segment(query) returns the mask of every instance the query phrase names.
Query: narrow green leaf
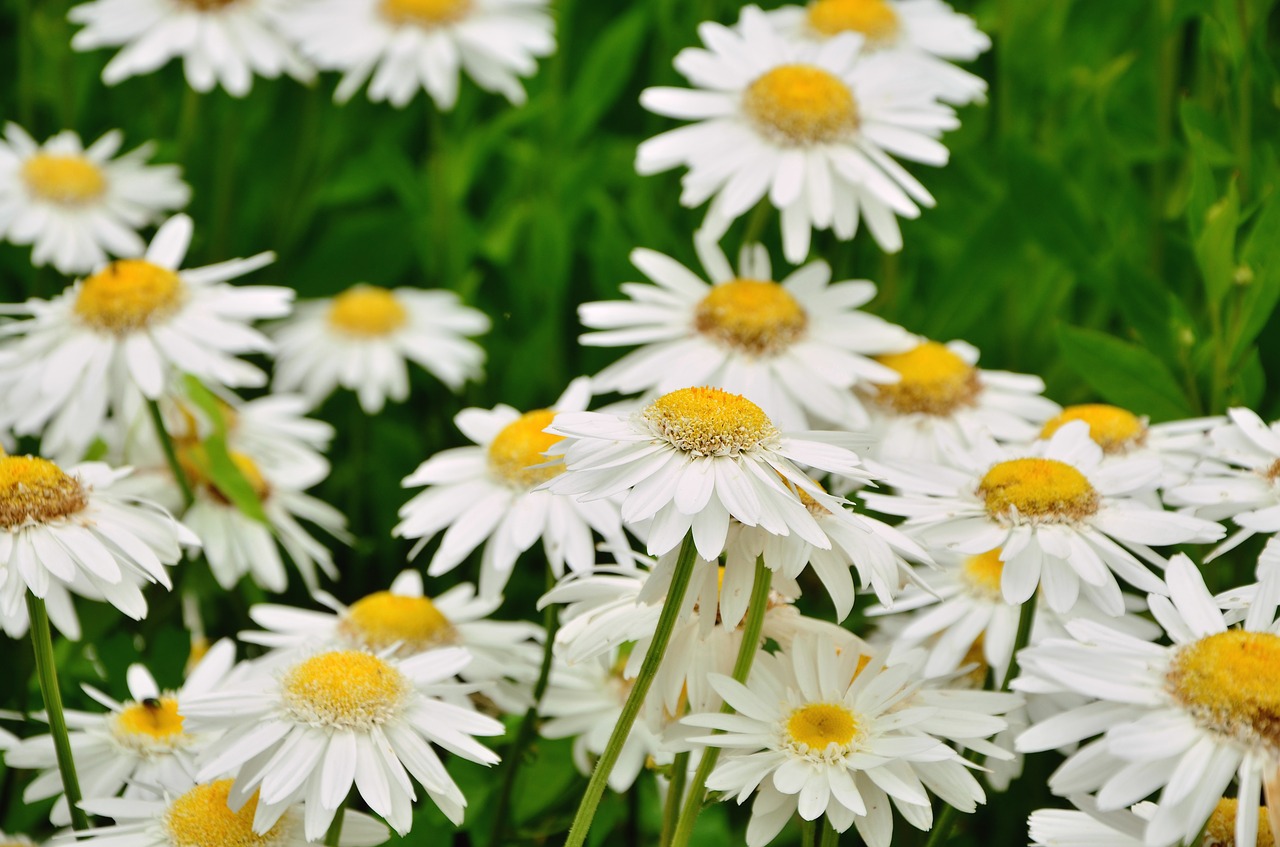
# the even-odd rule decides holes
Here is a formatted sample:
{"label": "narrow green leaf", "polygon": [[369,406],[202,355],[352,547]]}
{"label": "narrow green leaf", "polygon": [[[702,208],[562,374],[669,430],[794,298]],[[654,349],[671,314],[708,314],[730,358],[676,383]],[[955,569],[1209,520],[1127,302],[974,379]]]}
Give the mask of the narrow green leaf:
{"label": "narrow green leaf", "polygon": [[1236,273],[1235,250],[1236,236],[1240,221],[1240,198],[1234,179],[1229,186],[1227,195],[1213,204],[1206,210],[1202,224],[1195,239],[1194,250],[1203,280],[1207,300],[1212,305],[1220,305],[1231,288]]}
{"label": "narrow green leaf", "polygon": [[247,477],[245,471],[232,457],[227,444],[227,425],[220,400],[191,375],[185,375],[184,380],[188,398],[210,419],[214,432],[203,441],[199,449],[190,451],[188,458],[224,497],[246,516],[265,524],[270,524],[254,484]]}
{"label": "narrow green leaf", "polygon": [[1176,379],[1161,359],[1149,351],[1099,331],[1061,325],[1057,332],[1059,346],[1065,361],[1079,376],[1105,400],[1158,421],[1187,417],[1193,413]]}
{"label": "narrow green leaf", "polygon": [[648,33],[650,22],[648,8],[638,3],[626,14],[618,17],[597,39],[585,58],[574,85],[568,96],[565,111],[567,118],[563,133],[568,141],[576,141],[592,130],[619,96],[632,74],[636,73],[636,59]]}

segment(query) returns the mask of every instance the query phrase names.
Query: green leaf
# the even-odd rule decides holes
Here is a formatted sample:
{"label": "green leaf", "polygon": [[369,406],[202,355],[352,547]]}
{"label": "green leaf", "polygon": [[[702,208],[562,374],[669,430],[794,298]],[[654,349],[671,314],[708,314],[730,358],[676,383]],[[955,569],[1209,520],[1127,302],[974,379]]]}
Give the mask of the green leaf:
{"label": "green leaf", "polygon": [[264,524],[270,524],[254,485],[247,477],[244,470],[233,458],[227,446],[227,425],[220,400],[191,375],[185,375],[184,381],[188,397],[210,419],[214,432],[202,442],[200,449],[190,451],[188,457],[221,494],[245,515]]}
{"label": "green leaf", "polygon": [[595,128],[609,108],[617,99],[636,68],[636,59],[648,33],[650,25],[649,13],[644,5],[637,4],[626,14],[618,17],[598,38],[586,56],[575,83],[567,98],[564,134],[567,140],[576,141]]}
{"label": "green leaf", "polygon": [[1240,222],[1240,200],[1236,183],[1233,179],[1229,186],[1227,195],[1210,206],[1206,211],[1194,243],[1195,256],[1201,271],[1207,300],[1212,308],[1220,305],[1231,288],[1236,273],[1235,250],[1236,236]]}
{"label": "green leaf", "polygon": [[1061,325],[1057,332],[1059,346],[1065,361],[1078,375],[1106,401],[1159,421],[1191,416],[1192,410],[1175,378],[1161,359],[1149,351],[1099,331]]}

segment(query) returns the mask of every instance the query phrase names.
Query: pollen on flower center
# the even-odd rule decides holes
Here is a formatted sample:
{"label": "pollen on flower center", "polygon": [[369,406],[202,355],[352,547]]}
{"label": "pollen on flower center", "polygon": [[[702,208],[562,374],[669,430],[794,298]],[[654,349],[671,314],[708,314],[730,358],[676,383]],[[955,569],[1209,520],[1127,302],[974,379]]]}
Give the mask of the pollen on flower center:
{"label": "pollen on flower center", "polygon": [[1083,421],[1088,424],[1090,437],[1108,454],[1121,453],[1133,447],[1141,445],[1145,440],[1147,432],[1144,421],[1125,409],[1107,404],[1082,404],[1064,408],[1061,413],[1047,422],[1041,433],[1041,438],[1049,438],[1065,424],[1075,421]]}
{"label": "pollen on flower center", "polygon": [[978,486],[977,493],[984,501],[988,514],[996,518],[1011,518],[1015,516],[1045,522],[1067,522],[1088,517],[1098,510],[1100,497],[1085,475],[1071,465],[1057,460],[1040,458],[1023,458],[998,463],[985,474]]}
{"label": "pollen on flower center", "polygon": [[439,26],[453,23],[465,17],[471,9],[472,0],[382,0],[381,10],[385,17],[395,23],[409,22],[427,26]]}
{"label": "pollen on flower center", "polygon": [[361,284],[353,287],[335,297],[328,313],[329,323],[336,329],[351,335],[369,338],[389,335],[406,323],[408,314],[404,306],[397,300],[392,292],[384,288]]}
{"label": "pollen on flower center", "polygon": [[358,651],[334,651],[317,655],[296,665],[283,679],[283,700],[286,709],[295,720],[324,728],[344,729],[367,728],[382,724],[396,714],[410,689],[410,683],[398,669],[372,654]]}
{"label": "pollen on flower center", "polygon": [[1000,558],[1001,549],[997,548],[987,552],[969,557],[965,560],[962,570],[963,578],[969,586],[982,595],[997,599],[1002,597],[1001,583],[1004,563]]}
{"label": "pollen on flower center", "polygon": [[699,456],[736,456],[780,434],[761,408],[744,397],[714,388],[700,387],[682,389],[663,395],[640,414],[658,435],[680,450]]}
{"label": "pollen on flower center", "polygon": [[179,713],[177,700],[171,696],[127,704],[123,710],[116,715],[113,724],[113,737],[126,747],[149,750],[158,747],[171,747],[184,738],[184,717]]}
{"label": "pollen on flower center", "polygon": [[252,826],[259,799],[256,793],[237,811],[233,812],[227,803],[233,780],[226,779],[194,787],[172,802],[165,814],[163,824],[171,844],[183,847],[267,847],[278,842],[281,828],[279,823],[263,834],[255,833]]}
{"label": "pollen on flower center", "polygon": [[899,374],[900,382],[876,386],[876,397],[883,405],[900,414],[918,413],[936,416],[948,416],[961,407],[973,405],[981,389],[977,371],[954,352],[941,343],[928,341],[904,353],[879,356],[876,360]]}
{"label": "pollen on flower center", "polygon": [[743,279],[737,279],[717,285],[697,306],[694,315],[694,324],[697,331],[733,349],[756,356],[774,355],[784,350],[804,335],[808,322],[807,313],[791,294],[775,282]]}
{"label": "pollen on flower center", "polygon": [[184,291],[181,279],[174,271],[140,259],[117,260],[83,281],[73,308],[79,317],[91,326],[101,330],[122,334],[144,328],[172,313],[181,304]]}
{"label": "pollen on flower center", "polygon": [[857,721],[849,709],[840,704],[821,703],[807,705],[793,711],[786,721],[786,732],[792,744],[820,753],[833,744],[839,747],[845,747],[853,741],[858,731]]}
{"label": "pollen on flower center", "polygon": [[1280,636],[1263,632],[1252,632],[1236,629],[1208,636],[1178,649],[1170,665],[1166,680],[1168,692],[1204,726],[1251,746],[1263,745],[1273,752],[1280,752]]}
{"label": "pollen on flower center", "polygon": [[427,597],[399,595],[384,590],[364,597],[349,607],[339,626],[343,633],[371,650],[380,651],[398,644],[405,655],[411,655],[453,640],[455,633],[450,622]]}
{"label": "pollen on flower center", "polygon": [[505,426],[491,442],[488,451],[488,460],[491,471],[502,480],[519,488],[531,488],[561,473],[564,469],[562,465],[532,467],[552,461],[554,457],[545,455],[546,451],[562,440],[561,436],[543,432],[554,421],[555,411],[543,409],[529,412]]}
{"label": "pollen on flower center", "polygon": [[859,123],[858,106],[850,88],[837,77],[823,69],[803,64],[793,64],[775,67],[754,80],[744,92],[743,108],[748,119],[763,133],[776,142],[789,146],[801,146],[830,142],[855,130]]}
{"label": "pollen on flower center", "polygon": [[[1196,847],[1236,847],[1235,824],[1239,801],[1235,798],[1222,798],[1205,825],[1203,842]],[[1275,847],[1275,837],[1266,807],[1259,808],[1257,837],[1255,843],[1248,845],[1239,845],[1239,847]]]}
{"label": "pollen on flower center", "polygon": [[106,192],[107,185],[106,178],[101,169],[87,158],[77,155],[42,154],[31,157],[23,164],[21,174],[29,189],[39,197],[60,204],[72,206],[82,205],[96,199]]}
{"label": "pollen on flower center", "polygon": [[68,475],[52,462],[32,456],[5,456],[0,456],[0,527],[11,528],[30,522],[45,523],[77,513],[84,509],[88,502],[86,491],[78,480]]}
{"label": "pollen on flower center", "polygon": [[844,32],[856,32],[865,36],[870,46],[881,46],[893,40],[900,30],[899,16],[886,0],[814,0],[807,7],[808,24],[816,32],[825,36],[834,36]]}

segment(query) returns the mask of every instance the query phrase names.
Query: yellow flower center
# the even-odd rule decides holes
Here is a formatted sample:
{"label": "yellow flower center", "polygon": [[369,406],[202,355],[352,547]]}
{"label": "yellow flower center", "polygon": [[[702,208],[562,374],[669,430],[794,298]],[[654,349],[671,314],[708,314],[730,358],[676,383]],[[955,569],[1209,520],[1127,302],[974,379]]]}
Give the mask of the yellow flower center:
{"label": "yellow flower center", "polygon": [[407,320],[407,311],[390,290],[376,286],[357,285],[335,297],[328,313],[329,323],[336,329],[347,334],[368,338],[386,336],[403,326]]}
{"label": "yellow flower center", "polygon": [[37,457],[1,455],[0,460],[0,528],[14,528],[30,521],[45,523],[77,513],[87,506],[88,498],[84,488],[78,480],[66,474],[54,463]]}
{"label": "yellow flower center", "polygon": [[[1236,847],[1235,830],[1235,822],[1239,801],[1235,798],[1222,798],[1205,825],[1204,836],[1201,847]],[[1266,807],[1259,809],[1257,838],[1255,843],[1239,847],[1276,847],[1275,837],[1271,827]]]}
{"label": "yellow flower center", "polygon": [[1204,726],[1252,747],[1262,745],[1274,752],[1280,752],[1280,636],[1236,629],[1208,636],[1178,649],[1171,663],[1166,682],[1170,694]]}
{"label": "yellow flower center", "polygon": [[320,727],[342,729],[369,728],[383,723],[395,715],[412,686],[400,671],[382,659],[368,653],[357,651],[335,651],[317,655],[298,664],[283,679],[283,698],[286,709],[295,720]]}
{"label": "yellow flower center", "polygon": [[786,722],[786,730],[791,742],[796,745],[806,747],[815,752],[822,752],[831,744],[844,748],[853,741],[857,732],[857,722],[853,714],[842,704],[819,703],[807,705],[792,712]]}
{"label": "yellow flower center", "polygon": [[1146,426],[1142,420],[1123,408],[1105,404],[1081,404],[1067,407],[1057,416],[1048,421],[1041,432],[1041,438],[1049,438],[1065,424],[1075,421],[1083,421],[1088,424],[1090,437],[1108,454],[1120,453],[1142,443],[1146,436]]}
{"label": "yellow flower center", "polygon": [[[209,461],[203,443],[192,441],[178,446],[178,456],[179,464],[186,474],[189,482],[193,487],[202,487],[222,503],[231,503],[225,492],[221,490],[208,473]],[[248,455],[235,451],[228,451],[228,455],[241,474],[250,485],[259,500],[264,501],[268,498],[271,492],[270,486],[258,466]]]}
{"label": "yellow flower center", "polygon": [[492,472],[502,480],[520,488],[530,488],[556,476],[564,470],[563,465],[543,467],[531,467],[551,461],[555,458],[544,453],[561,441],[563,437],[542,431],[554,421],[555,411],[543,409],[529,412],[505,426],[491,442],[488,452],[489,465]]}
{"label": "yellow flower center", "polygon": [[774,355],[784,350],[804,335],[808,321],[806,312],[790,293],[775,282],[738,279],[717,285],[695,308],[694,323],[697,331],[735,350],[756,356]]}
{"label": "yellow flower center", "polygon": [[1098,511],[1099,495],[1084,475],[1071,465],[1057,460],[1041,458],[1024,458],[1002,462],[992,467],[980,481],[977,492],[984,500],[988,514],[996,518],[1011,518],[1015,516],[1045,522],[1067,522],[1087,517]]}
{"label": "yellow flower center", "polygon": [[172,313],[180,306],[183,296],[183,285],[178,275],[173,271],[140,259],[117,260],[83,281],[74,306],[75,313],[89,325],[100,330],[121,334],[142,329]]}
{"label": "yellow flower center", "polygon": [[178,701],[171,696],[127,704],[123,710],[115,716],[113,730],[117,740],[129,747],[154,748],[158,743],[163,746],[171,746],[183,738],[184,717],[178,713]]}
{"label": "yellow flower center", "polygon": [[445,25],[456,22],[465,17],[471,10],[472,0],[382,0],[381,10],[384,17],[395,23],[412,23],[429,27]]}
{"label": "yellow flower center", "polygon": [[964,581],[979,594],[995,599],[1002,598],[1001,583],[1004,564],[1000,559],[1001,549],[997,548],[987,552],[967,558],[962,569]]}
{"label": "yellow flower center", "polygon": [[262,835],[255,833],[252,826],[259,799],[256,793],[235,813],[229,808],[228,799],[233,780],[226,779],[193,788],[172,802],[164,816],[163,823],[171,844],[175,847],[266,847],[277,842],[280,835],[280,823]]}
{"label": "yellow flower center", "polygon": [[960,407],[973,405],[981,388],[976,370],[946,346],[930,340],[907,352],[877,357],[877,361],[898,373],[901,377],[898,383],[876,386],[876,397],[883,405],[900,414],[919,413],[937,416],[949,416]]}
{"label": "yellow flower center", "polygon": [[735,456],[777,436],[779,432],[762,409],[744,397],[715,388],[701,387],[681,389],[662,396],[642,412],[642,416],[658,435],[680,450],[699,456]]}
{"label": "yellow flower center", "polygon": [[399,643],[401,653],[408,656],[454,640],[454,632],[451,623],[428,598],[420,596],[407,596],[381,591],[364,597],[349,607],[339,627],[347,635],[371,650],[382,651]]}
{"label": "yellow flower center", "polygon": [[900,23],[898,15],[886,0],[814,0],[807,7],[809,26],[819,34],[830,37],[846,32],[855,32],[864,35],[870,47],[883,45],[893,40],[900,30]]}
{"label": "yellow flower center", "polygon": [[746,89],[743,103],[745,114],[762,133],[776,142],[788,146],[802,146],[829,142],[857,130],[859,121],[857,104],[851,90],[843,81],[827,71],[808,65],[794,64],[776,67],[757,78]]}
{"label": "yellow flower center", "polygon": [[107,184],[105,175],[98,166],[83,156],[46,154],[41,153],[30,158],[23,164],[21,174],[29,189],[40,198],[57,203],[73,206],[84,204],[96,199],[106,192]]}

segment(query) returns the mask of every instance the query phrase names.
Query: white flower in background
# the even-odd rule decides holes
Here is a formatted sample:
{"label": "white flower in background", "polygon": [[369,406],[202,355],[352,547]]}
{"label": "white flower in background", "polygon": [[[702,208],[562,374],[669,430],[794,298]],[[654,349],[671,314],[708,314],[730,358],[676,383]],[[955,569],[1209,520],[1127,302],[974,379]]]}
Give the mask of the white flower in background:
{"label": "white flower in background", "polygon": [[280,23],[306,56],[322,69],[343,72],[334,100],[345,103],[368,81],[368,97],[373,101],[388,101],[397,108],[405,106],[424,88],[439,109],[450,110],[457,101],[460,74],[464,72],[482,89],[504,95],[512,104],[524,104],[526,97],[520,78],[533,76],[537,69],[536,59],[551,55],[555,51],[554,22],[546,0],[311,0],[292,4]]}
{"label": "white flower in background", "polygon": [[899,379],[860,387],[871,416],[870,430],[876,440],[870,454],[877,458],[945,463],[946,445],[956,443],[972,447],[986,436],[1002,442],[1025,442],[1035,439],[1045,421],[1060,411],[1058,404],[1041,396],[1045,385],[1039,377],[977,368],[978,350],[965,342],[953,341],[946,344],[922,339],[907,351],[878,355],[876,362],[894,372]]}
{"label": "white flower in background", "polygon": [[[1077,809],[1040,809],[1031,813],[1028,820],[1028,829],[1033,847],[1144,847],[1143,837],[1148,822],[1155,809],[1153,804],[1146,802],[1139,803],[1131,808],[1108,811],[1099,810],[1094,800],[1086,794],[1068,798]],[[1233,839],[1226,841],[1205,841],[1202,847],[1218,847],[1235,844]]]}
{"label": "white flower in background", "polygon": [[884,477],[899,494],[863,493],[862,498],[872,510],[908,518],[899,528],[932,549],[975,555],[1001,547],[1001,588],[1005,601],[1017,605],[1029,599],[1039,586],[1049,606],[1057,612],[1067,612],[1081,595],[1109,615],[1121,615],[1125,607],[1116,575],[1143,591],[1162,593],[1165,586],[1137,558],[1161,567],[1165,560],[1147,546],[1213,541],[1225,533],[1219,524],[1162,510],[1148,502],[1162,470],[1155,459],[1133,458],[1103,462],[1103,451],[1089,436],[1089,427],[1079,420],[1060,427],[1050,439],[1026,446],[999,446],[990,440],[948,457],[955,467],[903,462],[868,463],[870,468]]}
{"label": "white flower in background", "polygon": [[257,806],[252,828],[265,834],[297,802],[306,800],[305,835],[308,840],[320,839],[354,787],[366,804],[402,835],[411,828],[414,796],[411,774],[454,825],[461,823],[466,800],[432,748],[432,743],[468,760],[492,766],[499,758],[471,736],[502,735],[504,725],[471,709],[437,698],[458,688],[451,680],[471,659],[465,649],[450,647],[424,652],[403,660],[352,650],[323,651],[185,704],[184,710],[193,727],[227,730],[211,749],[200,771],[201,780],[236,773],[230,800],[236,810],[257,793]]}
{"label": "white flower in background", "polygon": [[711,285],[671,258],[646,248],[632,251],[632,263],[655,284],[624,283],[622,289],[632,300],[585,303],[578,308],[582,324],[597,331],[581,336],[583,346],[640,346],[592,378],[597,392],[668,392],[690,385],[709,385],[747,396],[784,429],[802,429],[822,422],[853,430],[865,427],[868,416],[850,387],[893,381],[897,376],[869,357],[906,350],[913,343],[911,335],[899,327],[857,309],[874,298],[876,287],[868,281],[848,280],[831,283],[831,267],[821,259],[807,264],[775,283],[769,254],[761,244],[743,246],[736,273],[718,245],[698,234],[694,241]]}
{"label": "white flower in background", "polygon": [[764,199],[780,211],[784,254],[797,265],[809,254],[811,231],[832,229],[840,240],[854,237],[861,218],[882,248],[893,253],[903,246],[897,216],[917,218],[921,205],[932,206],[935,198],[894,157],[937,166],[947,164],[948,150],[936,139],[959,124],[952,109],[937,102],[930,86],[885,64],[859,61],[863,40],[852,33],[836,36],[819,45],[783,36],[757,6],[746,6],[737,29],[706,21],[698,27],[706,48],[687,48],[676,55],[675,66],[695,88],[647,88],[640,103],[652,112],[694,122],[641,143],[636,162],[639,173],[652,174],[685,165],[681,203],[690,208],[711,200],[704,229],[718,239],[733,221]]}
{"label": "white flower in background", "polygon": [[[110,711],[105,714],[70,710],[66,712],[70,743],[82,792],[88,798],[103,799],[122,795],[127,799],[152,798],[159,790],[179,795],[195,785],[196,759],[212,737],[186,730],[182,706],[188,698],[205,694],[223,684],[234,663],[235,649],[231,640],[222,640],[211,648],[178,691],[162,691],[144,665],[131,665],[127,676],[130,699],[122,703],[87,685],[84,691]],[[23,800],[29,804],[58,796],[50,817],[55,826],[68,826],[70,819],[51,735],[41,735],[24,739],[4,753],[7,767],[43,771],[24,789]]]}
{"label": "white flower in background", "polygon": [[584,411],[592,398],[588,379],[574,380],[551,408],[522,413],[504,404],[489,410],[474,408],[463,410],[454,419],[458,429],[476,445],[444,450],[423,463],[403,483],[405,487],[428,486],[400,508],[401,522],[393,529],[394,536],[418,539],[409,556],[415,556],[436,534],[445,533],[426,571],[432,577],[451,571],[483,544],[479,582],[480,594],[494,597],[502,592],[518,559],[539,540],[555,576],[563,576],[566,566],[576,572],[591,570],[597,559],[593,531],[616,553],[630,550],[616,504],[602,498],[585,502],[547,490],[540,485],[565,471],[548,454],[562,438],[545,430],[564,414]]}
{"label": "white flower in background", "polygon": [[483,313],[464,305],[452,291],[400,288],[391,290],[361,283],[332,298],[300,302],[292,319],[274,328],[273,335],[278,344],[273,389],[279,392],[299,392],[317,405],[340,387],[356,392],[362,409],[370,415],[379,413],[388,399],[401,403],[409,397],[408,361],[422,367],[456,393],[466,381],[482,376],[485,351],[466,337],[488,332],[490,321]]}
{"label": "white flower in background", "polygon": [[1234,779],[1239,801],[1235,822],[1235,844],[1255,844],[1261,784],[1280,767],[1280,739],[1275,716],[1280,713],[1280,636],[1268,631],[1275,624],[1276,604],[1254,604],[1241,628],[1229,628],[1197,569],[1185,555],[1171,558],[1166,573],[1168,596],[1150,595],[1150,609],[1173,643],[1164,647],[1089,621],[1077,620],[1065,624],[1072,639],[1049,640],[1022,653],[1018,688],[1053,686],[1089,697],[1094,701],[1039,723],[1018,737],[1018,750],[1031,753],[1101,736],[1074,753],[1050,778],[1050,789],[1062,796],[1095,791],[1099,809],[1120,810],[1160,789],[1158,805],[1144,839],[1151,847],[1188,842],[1199,833]]}
{"label": "white flower in background", "polygon": [[72,37],[72,48],[83,52],[112,46],[122,48],[106,65],[102,74],[103,83],[111,86],[131,77],[153,73],[174,58],[182,58],[187,84],[196,91],[205,93],[219,85],[235,98],[249,94],[254,75],[274,79],[284,74],[307,83],[315,74],[278,33],[273,20],[284,0],[93,0],[70,9],[69,20],[84,27]]}
{"label": "white flower in background", "polygon": [[29,838],[28,836],[20,834],[7,834],[0,830],[0,847],[39,847],[38,843]]}
{"label": "white flower in background", "polygon": [[5,125],[5,138],[0,143],[0,237],[19,245],[33,244],[32,263],[39,268],[50,263],[62,274],[86,273],[104,264],[110,256],[134,256],[142,253],[146,246],[136,231],[166,212],[181,209],[190,200],[190,189],[182,180],[179,165],[147,165],[155,146],[149,143],[116,158],[124,137],[119,130],[111,130],[86,149],[76,133],[65,130],[39,146],[21,127],[11,122]]}
{"label": "white flower in background", "polygon": [[271,342],[249,325],[256,320],[287,315],[295,292],[285,287],[228,285],[227,281],[259,269],[275,259],[270,252],[195,269],[179,270],[192,237],[192,221],[182,214],[161,225],[143,259],[118,259],[49,301],[33,299],[4,310],[30,318],[5,325],[3,333],[12,339],[0,348],[0,391],[6,398],[0,421],[19,435],[41,435],[43,453],[79,458],[95,437],[101,436],[108,409],[121,409],[134,389],[152,400],[171,390],[182,372],[213,386],[260,387],[266,383],[265,374],[236,355],[271,351]]}
{"label": "white flower in background", "polygon": [[972,18],[958,12],[941,0],[813,0],[804,6],[785,6],[769,14],[780,30],[794,36],[818,42],[846,33],[856,33],[864,38],[865,61],[880,64],[904,76],[919,79],[936,90],[940,100],[959,106],[984,99],[987,88],[985,80],[952,64],[956,61],[972,61],[991,47],[990,38],[978,29]]}

